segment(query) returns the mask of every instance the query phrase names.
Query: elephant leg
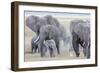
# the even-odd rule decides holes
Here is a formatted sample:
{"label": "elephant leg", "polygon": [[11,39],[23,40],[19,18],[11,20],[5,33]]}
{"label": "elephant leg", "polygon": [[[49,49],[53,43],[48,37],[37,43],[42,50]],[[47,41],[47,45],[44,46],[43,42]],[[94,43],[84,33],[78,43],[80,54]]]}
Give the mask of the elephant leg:
{"label": "elephant leg", "polygon": [[44,57],[45,56],[44,52],[45,53],[43,49],[44,47],[43,48],[43,43],[41,43],[40,46],[40,53],[41,57]]}
{"label": "elephant leg", "polygon": [[50,57],[54,57],[55,55],[54,56],[54,52],[53,48],[50,48],[49,46]]}
{"label": "elephant leg", "polygon": [[57,41],[56,44],[57,49],[57,53],[60,54],[59,43],[59,41]]}
{"label": "elephant leg", "polygon": [[75,51],[76,57],[79,57],[79,53],[80,55],[79,50],[79,42],[80,40],[78,36],[75,32],[72,32],[72,43],[74,51]]}
{"label": "elephant leg", "polygon": [[86,48],[87,51],[86,56],[88,58],[90,58],[90,48]]}
{"label": "elephant leg", "polygon": [[88,50],[87,53],[87,58],[90,58],[90,43],[89,46],[87,50]]}
{"label": "elephant leg", "polygon": [[86,55],[86,48],[83,48],[83,51],[85,57]]}
{"label": "elephant leg", "polygon": [[36,53],[37,48],[35,46],[34,49],[33,53]]}
{"label": "elephant leg", "polygon": [[90,58],[90,48],[84,48],[83,50],[84,56],[87,56],[85,57]]}
{"label": "elephant leg", "polygon": [[33,52],[36,53],[38,49],[37,41],[38,43],[39,40],[39,36],[37,37],[33,37],[33,39],[31,41],[31,46],[32,54]]}
{"label": "elephant leg", "polygon": [[33,43],[31,43],[31,53],[35,52],[35,48]]}
{"label": "elephant leg", "polygon": [[38,50],[38,46],[36,45],[34,49],[34,53],[36,53]]}
{"label": "elephant leg", "polygon": [[38,46],[37,51],[39,54],[40,52],[39,47]]}
{"label": "elephant leg", "polygon": [[72,41],[74,52],[75,50],[76,56],[77,57],[79,57],[79,53],[80,55],[79,50],[79,43],[78,45],[77,41]]}
{"label": "elephant leg", "polygon": [[46,52],[46,48],[47,49],[43,43],[42,40],[39,45],[40,55],[42,57],[44,57]]}
{"label": "elephant leg", "polygon": [[88,45],[86,48],[86,55],[84,55],[88,58],[90,58],[90,47]]}
{"label": "elephant leg", "polygon": [[33,44],[31,45],[32,51],[30,52],[35,53],[36,53],[38,49],[38,46],[35,44]]}
{"label": "elephant leg", "polygon": [[90,58],[90,44],[87,43],[86,47],[85,45],[83,49],[84,56],[87,56],[85,57]]}
{"label": "elephant leg", "polygon": [[31,53],[33,53],[33,48],[34,50],[32,43],[31,44]]}

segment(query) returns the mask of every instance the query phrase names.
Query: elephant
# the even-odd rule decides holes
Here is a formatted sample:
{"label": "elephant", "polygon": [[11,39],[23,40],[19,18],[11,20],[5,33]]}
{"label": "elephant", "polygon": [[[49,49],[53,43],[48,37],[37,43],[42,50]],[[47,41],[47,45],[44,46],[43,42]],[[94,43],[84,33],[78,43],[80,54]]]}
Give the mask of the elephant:
{"label": "elephant", "polygon": [[44,47],[41,45],[43,45],[43,41],[53,39],[55,41],[57,49],[58,54],[60,54],[59,45],[59,43],[61,39],[65,42],[66,42],[67,38],[66,39],[67,34],[66,36],[66,31],[64,27],[62,26],[61,25],[59,21],[57,19],[50,15],[47,15],[43,17],[34,16],[30,16],[26,18],[26,24],[31,30],[35,32],[38,37],[39,35],[39,42],[38,42],[40,45],[39,44],[41,56],[43,56],[43,52],[41,51],[44,51],[40,48]]}
{"label": "elephant", "polygon": [[38,36],[34,36],[31,41],[31,52],[34,53],[32,52],[36,53],[38,51],[39,53],[39,48],[37,42],[39,39],[39,37]]}
{"label": "elephant", "polygon": [[88,58],[90,58],[90,22],[87,20],[72,20],[70,26],[72,37],[72,42],[73,48],[75,52],[77,57],[79,57],[80,53],[79,50],[79,46],[80,44],[83,48],[84,57],[85,56]]}
{"label": "elephant", "polygon": [[[52,40],[45,40],[43,43],[47,51],[48,50],[49,50],[50,56],[51,57],[55,57],[56,50],[57,50],[55,41],[51,39]],[[45,51],[44,52],[45,54]]]}
{"label": "elephant", "polygon": [[32,31],[36,33],[36,35],[39,35],[39,31],[41,27],[47,24],[45,19],[43,18],[41,18],[37,16],[29,16],[28,18],[27,16],[25,23],[26,21],[26,24]]}
{"label": "elephant", "polygon": [[[48,49],[50,53],[50,57],[54,57],[55,55],[55,53],[54,55],[56,48],[57,50],[56,45],[54,40],[45,40],[43,43],[43,48],[42,46],[44,55]],[[33,52],[36,53],[38,51],[39,54],[39,46],[36,42],[40,39],[38,38],[40,37],[36,36],[32,38],[31,43],[31,48],[32,52],[31,50],[32,54]]]}
{"label": "elephant", "polygon": [[44,16],[45,21],[46,19],[47,24],[52,25],[56,25],[54,26],[60,27],[60,23],[57,19],[50,15],[45,15],[47,16]]}
{"label": "elephant", "polygon": [[41,48],[43,47],[43,42],[46,40],[52,40],[50,39],[54,40],[57,48],[57,53],[60,54],[60,52],[59,45],[61,40],[64,40],[64,43],[66,43],[65,40],[67,40],[63,37],[66,37],[62,35],[62,31],[60,29],[53,25],[47,25],[43,26],[40,28],[39,41],[38,41],[40,45],[40,49],[41,57],[45,56],[44,55],[43,50],[45,48]]}
{"label": "elephant", "polygon": [[25,21],[27,26],[33,31],[37,34],[35,35],[39,35],[39,31],[42,26],[47,25],[54,25],[58,27],[60,26],[60,24],[58,20],[50,15],[47,15],[43,17],[33,16],[31,16],[27,17]]}

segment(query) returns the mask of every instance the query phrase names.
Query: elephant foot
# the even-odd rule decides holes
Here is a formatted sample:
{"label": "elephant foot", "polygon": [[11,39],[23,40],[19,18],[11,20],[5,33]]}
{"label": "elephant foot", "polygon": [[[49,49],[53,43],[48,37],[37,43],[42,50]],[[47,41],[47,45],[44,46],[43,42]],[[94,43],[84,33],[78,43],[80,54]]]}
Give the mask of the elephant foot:
{"label": "elephant foot", "polygon": [[33,51],[30,52],[33,53]]}
{"label": "elephant foot", "polygon": [[41,57],[44,57],[44,55],[41,55]]}
{"label": "elephant foot", "polygon": [[77,52],[76,57],[79,57],[80,53],[78,53]]}
{"label": "elephant foot", "polygon": [[58,55],[60,55],[60,51],[58,51]]}
{"label": "elephant foot", "polygon": [[31,51],[31,53],[36,53],[36,51]]}
{"label": "elephant foot", "polygon": [[55,55],[54,54],[50,54],[50,57],[55,57]]}
{"label": "elephant foot", "polygon": [[60,55],[60,53],[57,54]]}
{"label": "elephant foot", "polygon": [[56,57],[54,56],[49,56],[52,57]]}
{"label": "elephant foot", "polygon": [[86,55],[86,58],[89,59],[90,57],[90,55]]}
{"label": "elephant foot", "polygon": [[46,54],[41,54],[41,57],[44,57],[45,55]]}
{"label": "elephant foot", "polygon": [[33,50],[30,52],[33,53]]}
{"label": "elephant foot", "polygon": [[91,56],[87,56],[87,59],[91,58],[89,57]]}

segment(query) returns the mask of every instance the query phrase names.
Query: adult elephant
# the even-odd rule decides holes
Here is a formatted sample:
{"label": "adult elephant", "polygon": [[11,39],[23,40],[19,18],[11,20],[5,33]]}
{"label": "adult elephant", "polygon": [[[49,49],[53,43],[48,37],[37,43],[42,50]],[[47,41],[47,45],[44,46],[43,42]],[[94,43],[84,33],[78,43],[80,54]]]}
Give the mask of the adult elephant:
{"label": "adult elephant", "polygon": [[[38,43],[40,46],[39,47],[41,55],[41,57],[46,56],[44,54],[46,53],[42,51],[44,51],[43,44],[43,42],[46,40],[54,40],[55,42],[55,46],[56,44],[58,54],[60,54],[60,52],[59,45],[61,40],[65,41],[64,42],[65,44],[67,39],[66,36],[62,35],[62,31],[60,29],[53,25],[44,25],[46,26],[42,26],[40,29],[39,39]],[[63,33],[65,33],[64,31]]]}
{"label": "adult elephant", "polygon": [[34,16],[30,16],[26,18],[26,24],[30,29],[36,33],[36,35],[39,35],[40,32],[39,31],[42,26],[49,25],[54,25],[58,27],[60,26],[60,24],[58,20],[50,15],[47,15],[43,17]]}
{"label": "adult elephant", "polygon": [[84,57],[85,56],[88,58],[90,58],[90,22],[86,20],[72,20],[70,26],[72,37],[72,42],[73,48],[75,52],[77,57],[78,57],[80,53],[79,50],[79,46],[80,44],[83,48]]}
{"label": "adult elephant", "polygon": [[[65,42],[67,39],[66,39],[66,31],[65,31],[65,28],[62,26],[61,25],[57,19],[49,15],[47,15],[43,17],[38,17],[38,16],[30,16],[26,19],[26,24],[30,29],[36,33],[36,35],[40,37],[40,41],[41,43],[40,44],[42,44],[41,46],[43,45],[43,40],[48,40],[48,39],[52,39],[53,38],[56,43],[57,50],[59,55],[60,54],[60,51],[59,51],[59,35],[62,39]],[[41,56],[44,56],[42,55],[43,52],[41,52],[43,50],[41,49],[40,53],[41,52]],[[48,33],[47,35],[46,33]],[[36,40],[38,40],[37,38]],[[58,36],[56,37],[56,36]],[[44,38],[42,39],[42,38]],[[54,30],[54,31],[53,31]],[[43,37],[44,36],[44,37]],[[52,36],[52,37],[51,37]],[[42,41],[42,42],[41,41]],[[41,47],[42,48],[42,47]]]}

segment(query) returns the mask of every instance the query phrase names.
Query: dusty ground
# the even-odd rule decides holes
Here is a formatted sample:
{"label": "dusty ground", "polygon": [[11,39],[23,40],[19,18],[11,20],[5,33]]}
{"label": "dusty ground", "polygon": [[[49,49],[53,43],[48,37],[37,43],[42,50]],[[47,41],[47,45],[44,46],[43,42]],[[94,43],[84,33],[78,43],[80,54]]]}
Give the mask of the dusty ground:
{"label": "dusty ground", "polygon": [[[24,60],[27,61],[39,61],[52,60],[59,60],[72,59],[85,59],[85,58],[82,52],[82,49],[80,49],[81,52],[80,57],[77,58],[75,55],[76,54],[72,51],[70,51],[70,54],[68,49],[69,47],[68,46],[64,48],[63,46],[61,47],[60,48],[61,54],[60,55],[56,55],[56,56],[51,58],[48,52],[47,52],[45,57],[41,58],[39,53],[31,53],[31,41],[32,37],[36,36],[34,35],[36,34],[32,31],[26,26],[25,27],[25,55]],[[71,20],[70,18],[66,19],[68,18],[59,18],[57,19],[61,22],[59,23],[63,23],[62,24],[65,28],[66,26],[66,30],[69,35],[69,24]],[[67,44],[66,43],[66,45],[67,45]]]}
{"label": "dusty ground", "polygon": [[64,53],[64,51],[60,53],[62,54],[58,55],[54,56],[56,57],[50,57],[48,52],[46,55],[46,56],[41,58],[39,53],[32,53],[29,51],[30,52],[25,52],[25,61],[45,61],[49,60],[47,61],[54,60],[63,60],[76,59],[85,59],[85,58],[82,52],[81,51],[80,57],[77,58],[74,53],[75,52],[71,52],[71,54],[69,54],[69,53],[65,51]]}
{"label": "dusty ground", "polygon": [[[65,48],[62,46],[60,47],[60,52],[62,53],[60,55],[58,55],[56,50],[56,56],[55,57],[52,57],[52,58],[50,57],[49,51],[47,51],[46,56],[42,58],[40,57],[40,53],[37,52],[37,53],[31,53],[31,45],[30,45],[30,41],[31,41],[28,37],[27,40],[29,42],[25,43],[25,61],[47,61],[47,60],[84,59],[85,58],[83,54],[82,49],[80,49],[81,53],[80,53],[80,57],[77,58],[75,55],[74,51],[70,51],[70,54],[68,49],[69,47],[66,47]],[[30,40],[30,41],[29,41]]]}

